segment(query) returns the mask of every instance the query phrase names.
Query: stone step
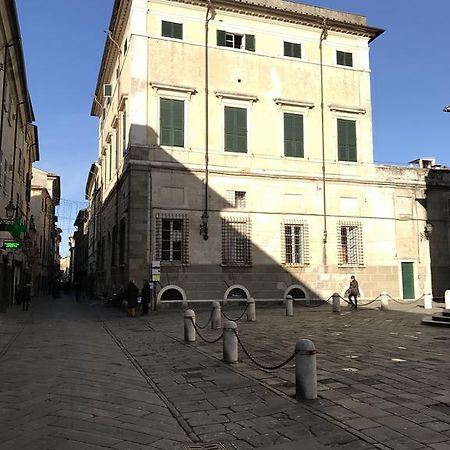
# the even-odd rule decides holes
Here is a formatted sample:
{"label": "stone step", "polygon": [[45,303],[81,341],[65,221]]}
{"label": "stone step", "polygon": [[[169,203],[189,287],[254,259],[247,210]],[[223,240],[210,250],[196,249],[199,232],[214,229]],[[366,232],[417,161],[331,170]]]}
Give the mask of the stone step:
{"label": "stone step", "polygon": [[422,324],[436,326],[446,327],[450,328],[450,322],[447,321],[437,320],[433,317],[427,316],[422,319]]}
{"label": "stone step", "polygon": [[433,314],[432,318],[434,319],[432,320],[438,320],[448,322],[450,322],[450,315],[445,315],[441,313],[435,313],[437,314]]}
{"label": "stone step", "polygon": [[447,317],[450,317],[450,309],[444,309],[442,312],[443,315]]}

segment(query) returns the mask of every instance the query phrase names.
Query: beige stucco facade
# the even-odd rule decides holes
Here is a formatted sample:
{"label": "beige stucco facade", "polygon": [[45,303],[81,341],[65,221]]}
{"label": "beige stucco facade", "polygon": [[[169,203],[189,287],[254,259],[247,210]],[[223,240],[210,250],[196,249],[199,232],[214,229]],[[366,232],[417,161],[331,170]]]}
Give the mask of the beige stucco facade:
{"label": "beige stucco facade", "polygon": [[[98,161],[90,172],[86,193],[91,203],[91,237],[98,289],[121,286],[129,279],[141,280],[150,276],[152,261],[162,260],[158,297],[171,285],[189,300],[222,299],[235,284],[256,299],[284,298],[295,285],[308,297],[328,298],[334,291],[344,293],[351,273],[359,279],[363,297],[376,297],[382,290],[399,297],[432,293],[433,285],[443,296],[444,282],[431,279],[430,233],[423,233],[430,218],[424,198],[430,196],[429,170],[441,173],[435,220],[448,236],[449,175],[443,168],[393,167],[373,164],[369,45],[382,31],[368,26],[365,17],[284,1],[251,2],[215,1],[207,16],[205,1],[116,1],[91,113],[100,117]],[[163,125],[162,100],[182,105],[182,144],[166,145],[160,131]],[[230,152],[225,139],[225,110],[240,110],[245,116],[246,152]],[[286,116],[302,117],[302,156],[285,156]],[[356,157],[344,161],[338,150],[338,121],[351,122],[356,140]],[[219,33],[225,31],[229,39],[253,40],[253,47],[233,48],[219,43]],[[182,25],[182,38],[162,36],[162,21]],[[435,272],[445,273],[448,266],[448,238]],[[286,56],[285,43],[301,48],[301,57]],[[207,235],[199,233],[203,213],[208,212]],[[170,228],[169,244],[163,236],[167,227],[182,227],[181,234]],[[351,64],[343,65],[337,53],[351,55]],[[178,242],[182,247],[182,257],[173,260]],[[294,251],[287,242],[289,232],[297,243]],[[246,197],[234,206],[229,196]],[[105,84],[112,94],[103,96]],[[205,17],[209,31],[206,46]]]}

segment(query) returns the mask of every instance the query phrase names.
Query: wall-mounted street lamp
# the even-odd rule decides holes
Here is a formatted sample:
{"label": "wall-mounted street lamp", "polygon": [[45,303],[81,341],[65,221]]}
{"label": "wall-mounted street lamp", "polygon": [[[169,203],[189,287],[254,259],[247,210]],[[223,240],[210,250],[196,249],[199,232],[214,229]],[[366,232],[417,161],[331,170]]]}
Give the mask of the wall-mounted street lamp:
{"label": "wall-mounted street lamp", "polygon": [[424,230],[424,235],[427,240],[429,240],[431,235],[433,231],[433,225],[431,223],[427,222],[425,225]]}
{"label": "wall-mounted street lamp", "polygon": [[10,200],[7,206],[5,207],[6,217],[8,220],[12,220],[15,217],[17,209],[16,207],[11,200]]}

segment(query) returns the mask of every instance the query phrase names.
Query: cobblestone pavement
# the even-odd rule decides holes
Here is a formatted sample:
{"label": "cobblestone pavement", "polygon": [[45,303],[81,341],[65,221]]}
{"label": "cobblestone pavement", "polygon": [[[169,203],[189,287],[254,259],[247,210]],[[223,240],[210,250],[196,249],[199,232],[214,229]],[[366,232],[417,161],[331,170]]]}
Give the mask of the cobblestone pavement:
{"label": "cobblestone pavement", "polygon": [[[396,311],[379,311],[370,307],[351,312],[333,313],[328,305],[315,308],[295,308],[295,317],[286,317],[282,305],[257,309],[257,322],[238,321],[240,339],[250,354],[263,365],[276,365],[293,353],[296,340],[306,338],[316,343],[319,399],[300,402],[294,399],[294,363],[274,371],[261,370],[240,350],[240,362],[230,365],[222,363],[222,341],[210,345],[199,338],[195,344],[183,343],[183,314],[181,310],[158,311],[146,317],[126,318],[122,311],[95,303],[76,303],[70,295],[56,300],[44,299],[34,300],[28,314],[14,308],[0,317],[0,449],[221,449],[399,449],[450,449],[449,383],[450,379],[449,330],[420,325],[424,309],[399,305]],[[207,322],[210,310],[197,308],[197,321],[201,325]],[[220,331],[205,328],[199,332],[210,341],[220,335]],[[244,307],[227,308],[227,315],[237,318]]]}

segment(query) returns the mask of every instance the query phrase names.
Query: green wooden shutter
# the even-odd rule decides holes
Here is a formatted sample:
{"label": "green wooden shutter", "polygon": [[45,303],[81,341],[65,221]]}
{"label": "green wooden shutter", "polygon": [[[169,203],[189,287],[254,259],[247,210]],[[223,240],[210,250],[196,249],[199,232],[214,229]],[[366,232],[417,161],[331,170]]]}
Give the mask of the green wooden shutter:
{"label": "green wooden shutter", "polygon": [[284,115],[284,152],[285,156],[296,157],[304,157],[303,129],[303,115],[286,113]]}
{"label": "green wooden shutter", "polygon": [[179,147],[184,147],[184,102],[180,100],[173,100],[172,120],[173,126],[173,145]]}
{"label": "green wooden shutter", "polygon": [[217,45],[220,46],[226,46],[226,35],[225,31],[221,30],[217,30]]}
{"label": "green wooden shutter", "polygon": [[340,51],[337,51],[336,55],[337,57],[337,64],[340,65],[344,65],[344,53]]}
{"label": "green wooden shutter", "polygon": [[292,56],[297,58],[301,58],[301,44],[293,44],[293,54]]}
{"label": "green wooden shutter", "polygon": [[242,108],[225,107],[225,151],[247,153],[247,113],[246,109]]}
{"label": "green wooden shutter", "polygon": [[184,101],[180,100],[162,99],[160,101],[160,141],[161,145],[175,146],[180,147],[184,147]]}
{"label": "green wooden shutter", "polygon": [[160,101],[160,145],[171,145],[171,108],[170,104],[171,100],[161,98]]}
{"label": "green wooden shutter", "polygon": [[253,35],[247,35],[246,33],[245,38],[245,48],[246,50],[254,52],[255,50],[255,36]]}
{"label": "green wooden shutter", "polygon": [[357,162],[357,154],[356,131],[356,122],[354,121],[342,119],[337,119],[338,143],[338,157],[339,161],[346,161]]}
{"label": "green wooden shutter", "polygon": [[293,45],[289,42],[286,42],[285,40],[284,45],[284,56],[291,56],[291,45]]}
{"label": "green wooden shutter", "polygon": [[175,38],[179,39],[183,39],[183,27],[181,23],[173,23],[173,30],[172,37]]}
{"label": "green wooden shutter", "polygon": [[171,24],[171,22],[166,21],[162,21],[162,28],[161,32],[162,36],[167,37],[172,37],[171,34],[172,29]]}
{"label": "green wooden shutter", "polygon": [[353,62],[352,53],[346,53],[345,56],[345,65],[351,67],[353,66]]}

